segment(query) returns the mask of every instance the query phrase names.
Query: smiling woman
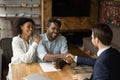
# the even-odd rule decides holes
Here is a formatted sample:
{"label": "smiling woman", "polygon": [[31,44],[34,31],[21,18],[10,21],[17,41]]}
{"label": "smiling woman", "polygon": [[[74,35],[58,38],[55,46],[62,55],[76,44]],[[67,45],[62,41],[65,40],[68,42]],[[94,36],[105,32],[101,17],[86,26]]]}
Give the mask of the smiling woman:
{"label": "smiling woman", "polygon": [[11,63],[9,65],[9,70],[7,78],[7,80],[12,80],[11,68],[11,64],[25,63],[29,63],[36,62],[36,56],[35,51],[37,46],[40,39],[40,37],[38,36],[33,37],[32,34],[33,36],[33,28],[34,24],[35,24],[33,20],[29,18],[20,18],[16,23],[16,25],[14,29],[16,30],[14,31],[18,33],[14,34],[17,36],[13,37],[12,42],[13,58],[12,56]]}

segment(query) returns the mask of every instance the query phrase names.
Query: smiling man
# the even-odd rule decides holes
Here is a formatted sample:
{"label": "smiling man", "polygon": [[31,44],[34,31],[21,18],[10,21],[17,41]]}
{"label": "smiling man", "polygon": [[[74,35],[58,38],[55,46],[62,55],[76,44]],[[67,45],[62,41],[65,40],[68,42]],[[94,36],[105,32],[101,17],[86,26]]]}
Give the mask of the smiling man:
{"label": "smiling man", "polygon": [[42,34],[41,35],[42,40],[40,41],[37,49],[38,59],[40,62],[43,61],[51,61],[57,58],[64,59],[66,55],[67,52],[68,54],[68,48],[66,38],[59,33],[60,27],[61,27],[61,23],[59,19],[53,17],[49,19],[47,25],[46,33]]}

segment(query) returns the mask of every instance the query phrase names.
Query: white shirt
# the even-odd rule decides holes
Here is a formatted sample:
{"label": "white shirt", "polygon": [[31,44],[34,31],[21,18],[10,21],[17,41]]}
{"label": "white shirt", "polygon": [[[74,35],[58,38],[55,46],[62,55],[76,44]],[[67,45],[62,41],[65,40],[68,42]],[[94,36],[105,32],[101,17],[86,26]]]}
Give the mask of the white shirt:
{"label": "white shirt", "polygon": [[21,36],[17,36],[13,38],[12,43],[13,55],[11,64],[12,63],[30,63],[35,61],[35,53],[37,45],[37,43],[36,42],[32,42],[32,38],[29,39],[29,44],[24,40],[21,38],[19,37]]}
{"label": "white shirt", "polygon": [[26,63],[31,63],[36,61],[36,53],[35,55],[37,45],[39,45],[37,43],[32,41],[32,38],[29,39],[29,44],[25,41],[18,35],[19,36],[14,37],[12,41],[13,56],[11,60],[11,63],[9,65],[9,70],[7,78],[7,80],[12,80],[11,65],[11,64]]}
{"label": "white shirt", "polygon": [[100,56],[102,52],[110,48],[110,46],[106,46],[108,47],[103,48],[99,50],[98,49],[97,56]]}
{"label": "white shirt", "polygon": [[60,54],[58,53],[63,54],[64,54],[68,52],[67,40],[66,39],[64,36],[60,35],[53,41],[52,42],[48,40],[46,33],[42,34],[41,35],[41,41],[39,43],[37,50],[37,52],[39,60],[40,62],[42,59],[42,62],[44,57],[47,53],[56,54]]}

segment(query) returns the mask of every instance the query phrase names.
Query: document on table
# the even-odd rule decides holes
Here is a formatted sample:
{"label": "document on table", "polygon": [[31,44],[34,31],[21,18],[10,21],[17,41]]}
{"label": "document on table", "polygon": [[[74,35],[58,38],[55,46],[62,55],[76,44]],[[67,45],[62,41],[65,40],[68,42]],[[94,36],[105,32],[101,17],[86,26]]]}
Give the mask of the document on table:
{"label": "document on table", "polygon": [[51,80],[49,77],[42,75],[38,73],[34,73],[34,74],[29,75],[23,78],[25,80]]}
{"label": "document on table", "polygon": [[51,63],[39,63],[39,64],[44,72],[49,72],[56,71],[60,71],[60,69],[58,69],[54,68],[53,64]]}

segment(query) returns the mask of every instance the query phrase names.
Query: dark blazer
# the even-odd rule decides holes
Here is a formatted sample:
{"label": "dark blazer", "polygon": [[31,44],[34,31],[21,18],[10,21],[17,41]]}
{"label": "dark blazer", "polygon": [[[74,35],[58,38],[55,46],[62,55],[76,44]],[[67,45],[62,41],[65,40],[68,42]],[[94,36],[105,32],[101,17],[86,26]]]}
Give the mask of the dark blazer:
{"label": "dark blazer", "polygon": [[[116,49],[110,48],[106,50],[101,53],[101,54],[96,61],[94,67],[91,78],[90,80],[120,80],[120,74],[119,76],[120,72],[120,54]],[[85,80],[87,80],[86,78]]]}
{"label": "dark blazer", "polygon": [[77,65],[84,64],[90,66],[94,66],[96,59],[90,58],[80,57],[80,55],[77,59]]}

